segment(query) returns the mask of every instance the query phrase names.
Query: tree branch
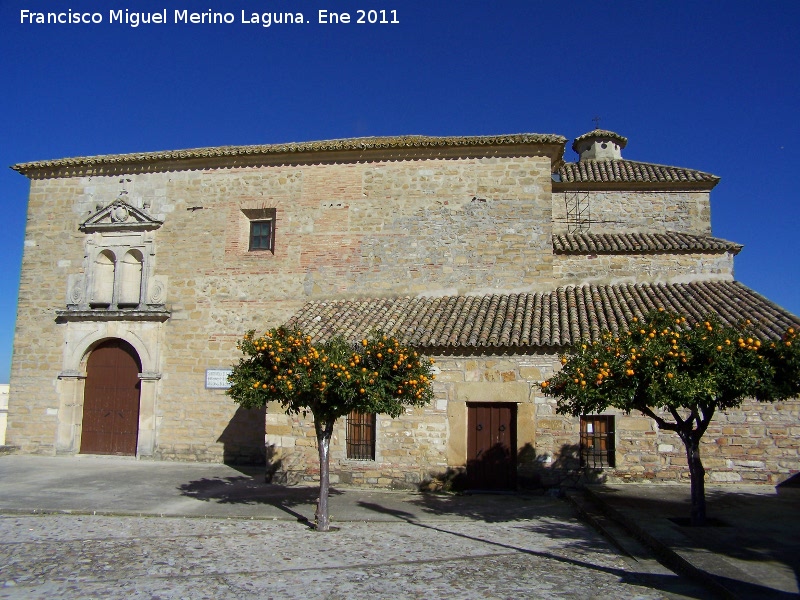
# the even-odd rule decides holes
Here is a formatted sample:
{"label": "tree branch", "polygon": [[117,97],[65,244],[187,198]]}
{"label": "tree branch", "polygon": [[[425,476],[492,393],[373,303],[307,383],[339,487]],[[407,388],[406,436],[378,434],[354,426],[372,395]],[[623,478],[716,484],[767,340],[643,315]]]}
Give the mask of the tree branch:
{"label": "tree branch", "polygon": [[656,414],[650,407],[644,407],[639,409],[642,413],[656,421],[659,428],[665,430],[678,431],[678,427],[677,424],[670,423],[666,421],[661,417]]}
{"label": "tree branch", "polygon": [[676,427],[675,431],[680,431],[685,429],[686,420],[682,419],[680,415],[674,407],[669,407],[669,410],[676,422]]}
{"label": "tree branch", "polygon": [[695,430],[700,428],[701,424],[701,420],[700,416],[697,411],[696,407],[692,407],[690,413],[690,417],[686,420],[692,422],[696,424]]}
{"label": "tree branch", "polygon": [[702,421],[698,422],[697,432],[697,436],[699,440],[707,429],[715,413],[715,405],[710,405],[708,406],[701,406],[702,416],[703,414]]}

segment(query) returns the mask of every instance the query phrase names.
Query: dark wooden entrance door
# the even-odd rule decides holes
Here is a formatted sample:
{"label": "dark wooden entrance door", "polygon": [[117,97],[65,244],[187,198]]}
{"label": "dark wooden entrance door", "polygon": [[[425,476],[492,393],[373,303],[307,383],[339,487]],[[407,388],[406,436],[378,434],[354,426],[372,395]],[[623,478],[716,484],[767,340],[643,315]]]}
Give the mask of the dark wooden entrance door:
{"label": "dark wooden entrance door", "polygon": [[516,405],[507,403],[484,404],[468,404],[467,480],[469,488],[495,490],[516,489]]}
{"label": "dark wooden entrance door", "polygon": [[81,453],[135,455],[137,447],[140,391],[139,375],[141,368],[137,353],[130,344],[121,340],[110,340],[99,345],[89,356],[85,386],[81,444]]}

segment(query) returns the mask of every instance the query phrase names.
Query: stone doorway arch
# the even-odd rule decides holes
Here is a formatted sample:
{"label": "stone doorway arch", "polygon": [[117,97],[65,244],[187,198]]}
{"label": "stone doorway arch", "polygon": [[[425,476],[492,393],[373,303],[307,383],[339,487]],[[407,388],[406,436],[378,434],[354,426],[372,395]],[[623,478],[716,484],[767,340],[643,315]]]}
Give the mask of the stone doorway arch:
{"label": "stone doorway arch", "polygon": [[111,339],[103,342],[93,349],[88,358],[84,388],[82,428],[80,452],[84,454],[111,454],[136,456],[138,440],[141,386],[141,360],[133,346],[121,339]]}
{"label": "stone doorway arch", "polygon": [[107,342],[115,340],[128,345],[129,349],[137,359],[139,387],[138,442],[135,452],[136,457],[154,456],[156,446],[156,409],[160,374],[159,369],[163,322],[158,320],[120,321],[111,320],[103,322],[76,319],[66,321],[63,367],[58,376],[58,392],[59,396],[58,423],[56,438],[56,454],[72,454],[84,452],[82,441],[85,391],[89,360],[94,351]]}

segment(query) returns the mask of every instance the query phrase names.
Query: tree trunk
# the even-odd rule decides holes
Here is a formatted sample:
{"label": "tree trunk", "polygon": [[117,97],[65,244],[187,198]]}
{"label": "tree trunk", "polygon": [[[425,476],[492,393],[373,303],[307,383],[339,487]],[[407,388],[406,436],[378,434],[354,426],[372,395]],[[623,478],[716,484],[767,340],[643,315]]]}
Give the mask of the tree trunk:
{"label": "tree trunk", "polygon": [[681,436],[686,448],[688,464],[690,473],[691,491],[691,524],[694,526],[705,525],[706,521],[706,508],[704,484],[705,471],[700,456],[699,439],[695,437],[691,432]]}
{"label": "tree trunk", "polygon": [[329,484],[329,448],[332,431],[332,426],[325,425],[315,422],[315,426],[317,437],[320,467],[320,482],[319,499],[316,513],[317,523],[316,527],[318,531],[325,532],[330,530],[328,506]]}

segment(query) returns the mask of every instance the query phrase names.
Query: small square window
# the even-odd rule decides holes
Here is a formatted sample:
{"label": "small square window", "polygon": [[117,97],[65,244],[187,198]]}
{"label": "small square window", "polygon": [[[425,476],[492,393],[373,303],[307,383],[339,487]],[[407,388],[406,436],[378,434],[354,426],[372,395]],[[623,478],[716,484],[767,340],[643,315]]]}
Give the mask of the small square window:
{"label": "small square window", "polygon": [[274,233],[274,219],[268,220],[250,221],[249,250],[254,251],[266,250],[273,251]]}
{"label": "small square window", "polygon": [[375,460],[375,435],[376,417],[374,413],[362,413],[354,411],[347,416],[347,430],[346,435],[347,459],[364,460]]}
{"label": "small square window", "polygon": [[580,417],[580,459],[581,467],[596,468],[615,467],[615,445],[614,416],[600,415],[586,415]]}
{"label": "small square window", "polygon": [[241,210],[248,223],[248,229],[244,229],[248,234],[248,239],[247,244],[248,250],[256,252],[266,250],[274,253],[275,241],[276,208],[243,208]]}

